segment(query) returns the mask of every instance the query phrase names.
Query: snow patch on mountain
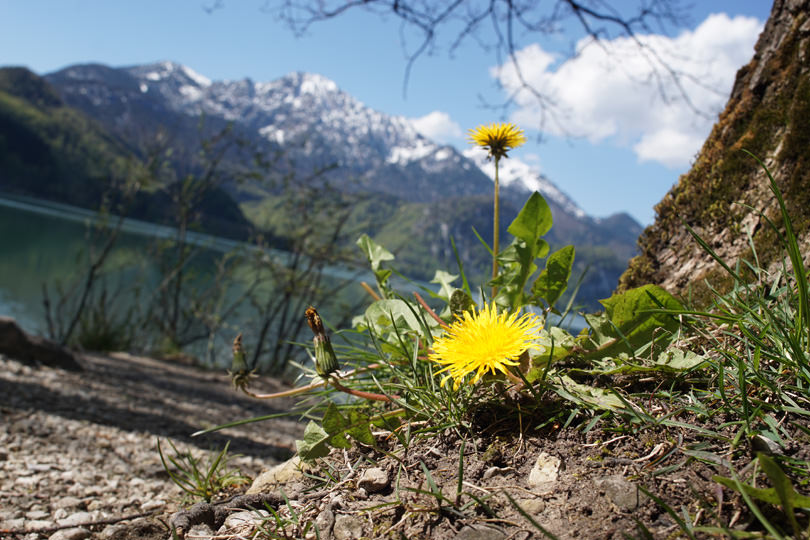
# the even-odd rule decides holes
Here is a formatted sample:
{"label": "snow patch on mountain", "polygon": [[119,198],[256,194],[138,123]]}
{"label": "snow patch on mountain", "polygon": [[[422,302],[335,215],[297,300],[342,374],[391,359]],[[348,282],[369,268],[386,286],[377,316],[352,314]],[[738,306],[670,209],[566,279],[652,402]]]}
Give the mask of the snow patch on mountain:
{"label": "snow patch on mountain", "polygon": [[[499,181],[505,186],[512,186],[521,188],[529,192],[538,191],[545,197],[552,200],[562,207],[566,212],[579,218],[586,218],[586,213],[571,199],[544,176],[534,167],[513,157],[499,161]],[[462,155],[471,160],[489,177],[494,181],[495,173],[494,160],[488,159],[485,151],[478,147],[466,149]]]}
{"label": "snow patch on mountain", "polygon": [[[356,174],[372,176],[388,166],[421,170],[421,190],[442,192],[442,180],[454,178],[457,194],[475,194],[487,190],[485,177],[494,178],[494,165],[480,148],[471,148],[462,153],[452,146],[439,144],[418,132],[410,118],[389,115],[372,109],[340,89],[335,82],[321,75],[295,71],[271,82],[255,82],[247,78],[234,81],[212,81],[188,67],[171,61],[123,68],[136,79],[136,87],[142,94],[159,95],[171,110],[192,116],[209,115],[236,122],[270,142],[294,149],[298,159],[337,163]],[[538,191],[577,218],[586,218],[585,212],[536,169],[514,157],[501,162],[501,183],[527,192]],[[459,182],[461,176],[470,175],[469,182]]]}

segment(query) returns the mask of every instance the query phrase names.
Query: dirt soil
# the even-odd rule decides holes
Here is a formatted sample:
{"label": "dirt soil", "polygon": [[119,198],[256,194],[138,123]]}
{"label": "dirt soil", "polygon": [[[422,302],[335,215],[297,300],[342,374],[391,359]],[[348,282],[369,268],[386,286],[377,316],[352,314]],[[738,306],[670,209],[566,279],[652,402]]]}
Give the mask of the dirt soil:
{"label": "dirt soil", "polygon": [[[644,428],[631,435],[604,424],[586,431],[586,423],[564,427],[527,414],[519,418],[498,410],[478,411],[461,460],[462,439],[453,430],[403,446],[398,440],[404,433],[376,432],[377,447],[354,446],[348,450],[335,449],[314,468],[286,466],[292,473],[269,480],[258,473],[293,455],[295,438],[301,438],[303,424],[283,419],[250,424],[201,439],[188,436],[198,428],[284,410],[291,402],[258,402],[233,392],[226,375],[127,355],[83,357],[84,372],[75,374],[45,367],[34,369],[0,357],[0,410],[2,414],[0,465],[0,538],[104,539],[115,540],[170,538],[166,524],[189,507],[160,466],[154,446],[155,437],[170,438],[183,449],[208,450],[230,439],[233,452],[244,455],[234,463],[256,480],[250,492],[267,495],[275,511],[289,522],[285,533],[277,532],[277,538],[430,538],[454,540],[552,538],[616,539],[684,537],[675,519],[641,487],[696,524],[724,524],[740,529],[750,518],[738,495],[712,481],[712,475],[730,476],[729,464],[741,475],[753,461],[745,443],[732,454],[727,440],[700,438],[697,431],[683,427]],[[225,503],[203,508],[187,538],[247,538],[254,528],[202,517],[208,510],[230,513],[238,491],[221,495]],[[782,451],[797,458],[810,459],[810,445],[793,444]],[[260,379],[252,388],[263,393],[284,388],[276,381]],[[710,429],[733,436],[731,427],[721,428],[725,419],[716,417]],[[661,414],[663,404],[649,403],[648,412]],[[68,529],[80,516],[90,523]],[[90,479],[72,477],[92,469]],[[694,423],[694,419],[679,417],[671,420]],[[261,526],[273,531],[271,518]],[[109,442],[95,444],[91,435]]]}

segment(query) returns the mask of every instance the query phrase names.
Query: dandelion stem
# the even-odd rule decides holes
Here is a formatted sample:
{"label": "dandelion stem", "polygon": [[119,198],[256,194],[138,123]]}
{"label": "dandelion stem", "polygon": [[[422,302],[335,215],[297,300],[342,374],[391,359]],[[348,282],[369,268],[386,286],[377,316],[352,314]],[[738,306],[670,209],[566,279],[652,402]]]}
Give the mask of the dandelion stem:
{"label": "dandelion stem", "polygon": [[396,395],[392,395],[391,397],[381,394],[362,391],[346,387],[339,383],[335,377],[330,379],[331,384],[338,390],[351,395],[364,399],[376,401],[391,402],[395,399],[401,399]]}
{"label": "dandelion stem", "polygon": [[[493,261],[492,280],[496,279],[498,274],[498,263],[497,258],[499,250],[499,166],[500,156],[495,154],[494,159],[495,170],[494,183],[494,203],[493,246]],[[492,299],[497,295],[497,288],[493,285],[491,293]]]}
{"label": "dandelion stem", "polygon": [[434,318],[443,329],[447,330],[449,327],[427,304],[419,294],[418,292],[413,292],[415,297],[420,304],[432,318]]}
{"label": "dandelion stem", "polygon": [[365,282],[361,281],[360,284],[363,289],[375,300],[381,300],[381,297]]}

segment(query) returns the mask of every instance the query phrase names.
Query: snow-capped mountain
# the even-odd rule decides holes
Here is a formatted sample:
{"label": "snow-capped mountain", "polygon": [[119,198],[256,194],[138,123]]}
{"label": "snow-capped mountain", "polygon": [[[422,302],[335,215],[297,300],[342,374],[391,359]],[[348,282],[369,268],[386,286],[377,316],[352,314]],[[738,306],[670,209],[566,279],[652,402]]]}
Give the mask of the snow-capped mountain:
{"label": "snow-capped mountain", "polygon": [[[499,162],[499,181],[504,187],[516,189],[530,193],[534,191],[540,192],[546,200],[557,204],[564,211],[578,218],[587,218],[586,214],[574,201],[534,167],[514,157]],[[475,163],[478,168],[494,181],[495,173],[494,161],[488,158],[486,153],[479,148],[468,148],[462,154]]]}
{"label": "snow-capped mountain", "polygon": [[[45,77],[63,93],[67,101],[95,117],[101,116],[114,124],[125,124],[149,111],[165,122],[165,111],[196,119],[201,115],[234,123],[268,143],[282,147],[296,160],[314,166],[337,164],[346,179],[351,178],[357,189],[385,192],[407,200],[427,202],[446,197],[487,194],[491,192],[492,164],[486,162],[484,153],[467,151],[463,154],[451,146],[437,144],[417,132],[408,119],[375,111],[339,89],[336,83],[320,75],[296,72],[271,82],[255,82],[249,79],[234,81],[213,81],[185,66],[171,62],[120,68],[77,64]],[[502,164],[503,185],[514,190],[518,199],[537,189],[562,211],[580,219],[585,213],[552,183],[521,162],[510,159]]]}
{"label": "snow-capped mountain", "polygon": [[[477,240],[462,246],[472,229],[485,232],[492,224],[491,196],[494,167],[481,149],[471,148],[463,153],[451,146],[438,144],[418,133],[408,119],[373,110],[339,88],[335,82],[316,74],[294,72],[271,82],[237,81],[213,81],[180,64],[165,62],[117,69],[101,65],[75,65],[45,76],[65,103],[84,112],[133,149],[146,148],[159,130],[174,150],[175,167],[188,166],[201,146],[200,118],[212,134],[230,123],[240,138],[248,140],[255,147],[270,154],[278,150],[303,173],[329,166],[329,186],[348,192],[380,194],[376,200],[390,220],[385,223],[369,222],[382,235],[407,240],[398,254],[424,264],[422,270],[435,269],[435,262],[452,267],[456,261],[448,247],[453,236],[462,255],[480,252]],[[501,219],[504,231],[531,192],[537,190],[548,200],[555,224],[546,239],[553,245],[576,244],[578,265],[593,262],[592,272],[602,281],[590,295],[591,299],[607,296],[635,250],[635,241],[642,227],[625,213],[598,220],[586,215],[580,207],[548,179],[520,159],[511,158],[501,163]],[[228,192],[240,202],[255,201],[256,192],[233,185]]]}

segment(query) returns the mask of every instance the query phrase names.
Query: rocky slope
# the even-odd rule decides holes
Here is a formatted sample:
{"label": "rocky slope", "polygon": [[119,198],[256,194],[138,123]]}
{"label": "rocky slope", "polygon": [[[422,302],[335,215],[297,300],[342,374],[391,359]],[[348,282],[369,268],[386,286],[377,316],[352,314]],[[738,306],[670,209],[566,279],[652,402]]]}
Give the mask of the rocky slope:
{"label": "rocky slope", "polygon": [[770,17],[758,41],[753,59],[738,72],[729,101],[692,167],[656,207],[657,216],[654,224],[646,229],[638,241],[642,253],[633,259],[621,279],[621,287],[625,289],[645,283],[657,283],[676,293],[686,294],[690,290],[700,300],[705,292],[704,279],[721,288],[729,284],[724,272],[693,240],[681,222],[686,223],[699,233],[718,254],[731,264],[739,258],[752,256],[746,233],[750,232],[761,265],[767,267],[779,263],[782,257],[778,235],[767,224],[766,218],[781,226],[777,202],[770,190],[765,172],[744,150],[750,151],[766,163],[783,194],[807,263],[810,258],[810,98],[810,0],[775,0]]}

